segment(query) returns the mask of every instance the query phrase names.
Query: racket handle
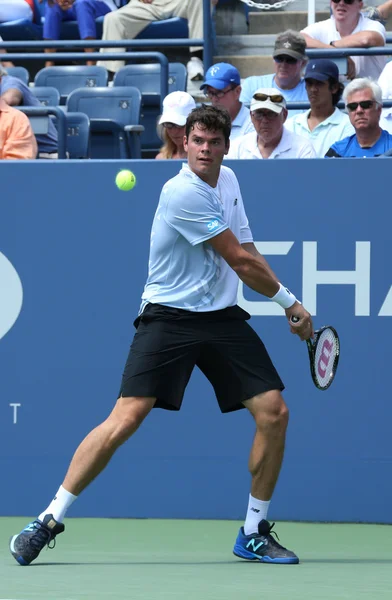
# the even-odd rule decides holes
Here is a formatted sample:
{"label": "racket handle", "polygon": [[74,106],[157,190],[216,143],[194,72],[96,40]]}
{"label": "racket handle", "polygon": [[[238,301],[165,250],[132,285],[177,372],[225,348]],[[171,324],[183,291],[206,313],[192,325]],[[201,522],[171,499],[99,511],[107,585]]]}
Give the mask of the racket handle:
{"label": "racket handle", "polygon": [[292,323],[296,323],[300,320],[297,316],[293,315],[292,315],[290,319]]}

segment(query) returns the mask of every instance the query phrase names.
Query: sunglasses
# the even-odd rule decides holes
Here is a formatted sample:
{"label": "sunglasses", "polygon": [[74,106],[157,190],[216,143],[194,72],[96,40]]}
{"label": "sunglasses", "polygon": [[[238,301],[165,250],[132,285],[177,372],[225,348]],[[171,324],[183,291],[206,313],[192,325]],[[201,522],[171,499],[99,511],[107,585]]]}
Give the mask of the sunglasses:
{"label": "sunglasses", "polygon": [[[344,4],[348,5],[352,5],[355,1],[356,0],[343,0],[344,2]],[[333,0],[331,1],[335,4],[339,4],[342,0]]]}
{"label": "sunglasses", "polygon": [[215,98],[219,99],[223,98],[226,94],[234,90],[237,86],[232,87],[225,91],[221,91],[205,90],[204,94],[207,98],[211,99]]}
{"label": "sunglasses", "polygon": [[169,129],[180,128],[185,127],[182,125],[178,125],[174,123],[169,122],[165,122],[161,124],[165,129]]}
{"label": "sunglasses", "polygon": [[279,94],[275,94],[271,95],[262,93],[256,93],[253,95],[253,99],[257,101],[261,101],[263,102],[269,100],[273,103],[281,103],[285,100],[284,99],[283,95]]}
{"label": "sunglasses", "polygon": [[276,113],[270,110],[255,110],[257,111],[252,111],[252,117],[257,121],[261,121],[263,118],[268,120],[272,120],[278,117],[280,113]]}
{"label": "sunglasses", "polygon": [[[274,56],[274,61],[280,64],[283,63],[289,64],[291,65],[296,64],[299,62],[298,59],[295,58],[290,56],[284,55]],[[341,0],[337,0],[339,1]]]}
{"label": "sunglasses", "polygon": [[373,107],[374,104],[378,104],[375,101],[371,100],[365,100],[363,101],[347,103],[346,108],[351,112],[353,112],[360,106],[362,109],[367,110]]}

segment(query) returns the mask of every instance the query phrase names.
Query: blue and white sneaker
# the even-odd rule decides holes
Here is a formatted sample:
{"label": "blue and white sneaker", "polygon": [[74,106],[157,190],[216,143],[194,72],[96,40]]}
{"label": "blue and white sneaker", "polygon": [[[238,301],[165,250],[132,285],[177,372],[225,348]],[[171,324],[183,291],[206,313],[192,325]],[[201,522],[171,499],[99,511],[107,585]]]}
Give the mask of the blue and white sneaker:
{"label": "blue and white sneaker", "polygon": [[271,524],[263,518],[258,525],[258,532],[250,535],[245,535],[243,526],[240,529],[234,546],[233,553],[237,556],[249,560],[258,560],[265,563],[282,564],[299,564],[299,558],[291,551],[280,545],[272,535],[273,533],[279,539],[276,533],[272,529],[276,523]]}
{"label": "blue and white sneaker", "polygon": [[[28,565],[37,558],[41,550],[46,546],[52,549],[55,545],[55,536],[63,532],[65,528],[64,524],[58,522],[54,519],[52,514],[45,515],[43,522],[37,519],[28,525],[18,534],[11,537],[9,547],[13,556],[20,565],[24,566]],[[51,547],[49,543],[54,542]]]}

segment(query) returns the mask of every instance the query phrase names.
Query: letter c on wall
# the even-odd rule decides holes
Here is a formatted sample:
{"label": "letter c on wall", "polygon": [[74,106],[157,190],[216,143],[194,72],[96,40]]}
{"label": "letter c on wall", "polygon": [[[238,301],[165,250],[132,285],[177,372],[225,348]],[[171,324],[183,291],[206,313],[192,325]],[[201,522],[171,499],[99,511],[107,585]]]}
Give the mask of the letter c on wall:
{"label": "letter c on wall", "polygon": [[23,290],[21,281],[17,272],[5,255],[0,252],[0,340],[10,330],[16,321],[21,311],[23,300]]}

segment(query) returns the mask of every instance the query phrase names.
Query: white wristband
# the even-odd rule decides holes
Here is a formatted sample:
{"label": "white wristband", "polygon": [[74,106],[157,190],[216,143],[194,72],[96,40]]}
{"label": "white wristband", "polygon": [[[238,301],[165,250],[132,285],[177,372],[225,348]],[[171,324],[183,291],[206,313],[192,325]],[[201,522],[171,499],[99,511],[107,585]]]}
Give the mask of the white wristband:
{"label": "white wristband", "polygon": [[297,300],[295,296],[286,288],[280,283],[279,284],[280,287],[278,291],[271,299],[272,301],[276,302],[284,309],[290,308]]}

